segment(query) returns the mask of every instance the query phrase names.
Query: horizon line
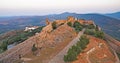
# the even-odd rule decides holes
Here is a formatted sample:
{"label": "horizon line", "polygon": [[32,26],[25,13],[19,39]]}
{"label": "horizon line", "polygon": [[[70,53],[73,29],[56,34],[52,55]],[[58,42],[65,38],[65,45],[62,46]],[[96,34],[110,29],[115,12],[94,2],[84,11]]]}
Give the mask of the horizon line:
{"label": "horizon line", "polygon": [[119,13],[120,11],[117,11],[113,12],[103,13],[93,12],[83,13],[71,12],[67,12],[55,13],[47,14],[39,15],[35,14],[37,15],[32,14],[34,15],[27,15],[29,14],[23,15],[2,15],[4,16],[1,15],[0,17],[18,17],[22,16],[20,17],[25,16],[32,16],[30,17],[35,16],[43,16],[52,15],[56,15],[60,14],[69,13],[82,14],[102,14],[100,15],[105,14],[110,14],[115,13]]}

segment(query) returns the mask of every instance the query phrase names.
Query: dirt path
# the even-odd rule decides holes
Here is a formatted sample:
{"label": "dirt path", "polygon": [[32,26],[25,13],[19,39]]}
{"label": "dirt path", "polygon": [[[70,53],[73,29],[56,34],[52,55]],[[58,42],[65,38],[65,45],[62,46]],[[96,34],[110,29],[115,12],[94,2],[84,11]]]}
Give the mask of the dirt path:
{"label": "dirt path", "polygon": [[78,36],[74,39],[61,51],[48,62],[51,63],[65,63],[63,59],[64,55],[68,53],[67,52],[71,46],[75,45],[79,39],[81,35],[82,35],[85,30],[84,28],[83,30],[79,32]]}

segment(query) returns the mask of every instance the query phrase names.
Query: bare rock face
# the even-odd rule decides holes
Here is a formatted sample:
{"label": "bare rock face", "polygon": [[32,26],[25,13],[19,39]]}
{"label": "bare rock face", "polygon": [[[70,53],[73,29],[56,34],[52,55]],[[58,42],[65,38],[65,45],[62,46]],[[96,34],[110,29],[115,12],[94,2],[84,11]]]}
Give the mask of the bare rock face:
{"label": "bare rock face", "polygon": [[75,18],[72,16],[68,16],[67,19],[68,22],[74,23],[75,22]]}
{"label": "bare rock face", "polygon": [[59,26],[66,23],[68,21],[66,20],[57,20],[55,21],[57,25],[58,26]]}
{"label": "bare rock face", "polygon": [[44,47],[49,46],[53,46],[58,43],[63,41],[67,38],[71,38],[75,35],[73,34],[76,34],[75,30],[67,25],[68,24],[65,24],[60,26],[56,29],[55,30],[51,30],[51,32],[47,32],[50,30],[46,31],[44,30],[47,30],[47,25],[46,28],[42,30],[42,32],[38,35],[39,39],[38,45],[40,45],[37,47]]}

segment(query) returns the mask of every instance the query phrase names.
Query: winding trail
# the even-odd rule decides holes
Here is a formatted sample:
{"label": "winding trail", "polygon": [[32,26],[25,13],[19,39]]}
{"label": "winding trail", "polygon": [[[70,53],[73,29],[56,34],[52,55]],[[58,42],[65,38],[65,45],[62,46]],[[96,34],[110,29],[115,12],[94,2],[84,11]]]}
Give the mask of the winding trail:
{"label": "winding trail", "polygon": [[65,54],[67,54],[67,52],[71,46],[75,45],[77,42],[78,40],[79,42],[79,39],[85,30],[84,28],[83,30],[79,32],[77,37],[74,39],[62,50],[48,62],[51,63],[65,63],[63,59]]}

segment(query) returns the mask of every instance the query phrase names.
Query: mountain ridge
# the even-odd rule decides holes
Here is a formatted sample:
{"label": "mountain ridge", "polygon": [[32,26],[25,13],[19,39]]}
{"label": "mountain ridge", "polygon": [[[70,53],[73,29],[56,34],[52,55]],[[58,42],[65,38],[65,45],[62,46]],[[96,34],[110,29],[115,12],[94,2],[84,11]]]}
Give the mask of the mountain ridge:
{"label": "mountain ridge", "polygon": [[112,13],[104,14],[107,16],[112,17],[118,19],[120,19],[120,12],[114,12],[116,13]]}

